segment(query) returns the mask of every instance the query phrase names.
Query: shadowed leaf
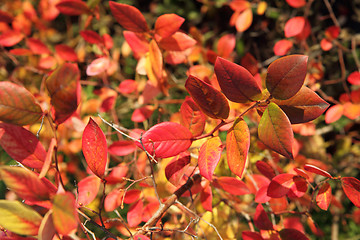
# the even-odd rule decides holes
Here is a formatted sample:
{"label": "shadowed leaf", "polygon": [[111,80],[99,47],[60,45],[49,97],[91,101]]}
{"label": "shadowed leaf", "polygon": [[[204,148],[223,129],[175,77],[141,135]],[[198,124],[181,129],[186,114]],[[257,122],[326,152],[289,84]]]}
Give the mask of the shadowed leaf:
{"label": "shadowed leaf", "polygon": [[165,175],[169,182],[171,182],[174,186],[178,186],[182,183],[181,180],[183,180],[183,177],[187,170],[190,163],[190,155],[188,152],[185,152],[181,153],[172,159],[167,165],[165,169]]}
{"label": "shadowed leaf", "polygon": [[273,228],[273,226],[269,218],[262,205],[263,204],[258,204],[258,207],[257,205],[255,213],[254,218],[254,223],[256,227],[262,230],[272,230]]}
{"label": "shadowed leaf", "polygon": [[242,181],[236,178],[232,177],[220,177],[215,179],[214,179],[212,185],[213,183],[214,187],[223,189],[225,191],[231,194],[241,196],[241,195],[245,195],[250,193],[250,191],[246,184]]}
{"label": "shadowed leaf", "polygon": [[295,229],[288,228],[290,229],[283,229],[280,231],[279,232],[280,235],[282,240],[309,240],[309,238],[304,235],[305,234]]}
{"label": "shadowed leaf", "polygon": [[67,235],[75,231],[78,225],[78,217],[76,207],[75,199],[72,193],[66,192],[67,193],[56,194],[53,200],[53,214],[52,216],[54,225],[58,233],[65,235]]}
{"label": "shadowed leaf", "polygon": [[79,0],[63,0],[57,4],[56,3],[56,7],[60,12],[61,13],[65,15],[76,16],[86,13],[90,13],[90,9],[89,8],[86,4],[86,2]]}

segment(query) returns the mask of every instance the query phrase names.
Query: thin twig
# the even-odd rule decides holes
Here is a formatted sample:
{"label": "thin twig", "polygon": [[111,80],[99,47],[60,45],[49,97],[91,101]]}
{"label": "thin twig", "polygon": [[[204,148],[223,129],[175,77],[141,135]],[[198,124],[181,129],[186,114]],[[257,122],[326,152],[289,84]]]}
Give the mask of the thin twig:
{"label": "thin twig", "polygon": [[354,37],[356,36],[352,37],[351,42],[351,51],[357,67],[357,68],[360,73],[360,63],[356,50],[356,37]]}
{"label": "thin twig", "polygon": [[119,217],[120,222],[124,225],[126,229],[129,233],[131,237],[132,239],[133,237],[132,232],[130,230],[127,225],[125,221],[117,210],[116,209],[114,210],[115,214]]}
{"label": "thin twig", "polygon": [[331,18],[334,23],[337,27],[340,27],[340,25],[334,13],[330,3],[328,0],[324,0],[324,2],[329,12]]}

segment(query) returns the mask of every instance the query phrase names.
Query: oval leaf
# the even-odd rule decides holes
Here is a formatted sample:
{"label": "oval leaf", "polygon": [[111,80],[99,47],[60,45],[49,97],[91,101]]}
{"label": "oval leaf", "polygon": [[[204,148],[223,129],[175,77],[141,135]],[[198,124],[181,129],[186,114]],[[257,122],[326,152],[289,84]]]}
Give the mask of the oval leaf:
{"label": "oval leaf", "polygon": [[251,192],[250,191],[246,184],[242,181],[236,178],[232,177],[221,177],[214,179],[213,183],[214,187],[223,189],[225,191],[231,194],[240,196],[243,195],[248,194]]}
{"label": "oval leaf", "polygon": [[86,13],[89,13],[90,11],[89,7],[85,4],[87,3],[80,0],[63,0],[57,4],[56,3],[56,7],[60,12],[61,13],[65,15],[76,16]]}
{"label": "oval leaf", "polygon": [[212,180],[212,177],[215,169],[220,159],[223,148],[222,143],[219,137],[213,137],[209,139],[201,146],[201,147],[199,151],[198,164],[200,172],[201,175],[210,181]]}
{"label": "oval leaf", "polygon": [[169,182],[171,183],[175,186],[179,186],[180,183],[181,185],[181,181],[189,166],[191,158],[190,159],[190,155],[188,152],[184,152],[173,158],[167,165],[165,169],[165,175]]}
{"label": "oval leaf", "polygon": [[38,239],[40,240],[44,240],[53,239],[54,235],[56,234],[56,230],[53,223],[52,216],[52,212],[50,211],[48,211],[45,215],[41,223],[38,233]]}
{"label": "oval leaf", "polygon": [[270,103],[264,112],[259,123],[258,127],[258,131],[259,139],[266,145],[271,149],[279,153],[288,158],[293,159],[292,147],[294,140],[293,131],[289,120],[284,112],[274,103]]}
{"label": "oval leaf", "polygon": [[313,165],[307,164],[305,164],[304,167],[305,170],[313,173],[318,174],[331,179],[332,177],[329,173],[322,169],[320,169],[320,168]]}
{"label": "oval leaf", "polygon": [[43,42],[37,39],[33,38],[28,38],[27,40],[27,44],[32,52],[35,54],[51,54],[50,50],[47,47]]}
{"label": "oval leaf", "polygon": [[0,84],[0,120],[9,123],[19,125],[26,125],[35,123],[43,114],[42,110],[39,104],[37,104],[35,99],[33,95],[29,91],[23,87],[13,83],[6,81],[2,81]]}
{"label": "oval leaf", "polygon": [[80,35],[84,38],[84,40],[91,44],[99,44],[103,43],[103,39],[101,37],[97,32],[90,30],[82,30],[84,31],[80,31]]}
{"label": "oval leaf", "polygon": [[100,180],[97,176],[93,175],[91,175],[81,180],[78,184],[78,196],[77,201],[80,206],[82,206],[86,205],[90,203],[95,199],[100,187]]}
{"label": "oval leaf", "polygon": [[185,19],[175,14],[164,14],[160,16],[159,16],[156,21],[155,24],[155,33],[160,35],[162,38],[168,37],[175,33],[175,32],[179,30],[180,26],[182,25],[185,20]]}
{"label": "oval leaf", "polygon": [[350,200],[356,207],[360,208],[360,181],[357,179],[353,177],[343,177],[342,179],[341,177],[342,187],[346,195]]}
{"label": "oval leaf", "polygon": [[32,168],[41,169],[44,163],[46,156],[46,151],[41,143],[34,134],[27,130],[22,127],[17,126],[10,124],[0,123],[0,144],[3,149],[15,160],[28,167]]}
{"label": "oval leaf", "polygon": [[242,234],[242,239],[245,240],[265,240],[261,237],[260,233],[248,231],[243,231]]}
{"label": "oval leaf", "polygon": [[212,191],[210,185],[207,185],[200,193],[200,201],[203,207],[206,211],[208,211],[212,212]]}
{"label": "oval leaf", "polygon": [[204,113],[209,116],[216,119],[227,119],[229,115],[230,108],[227,100],[223,94],[210,85],[199,79],[191,75],[190,75],[187,80],[185,84],[186,89],[190,94],[192,98],[197,104]]}
{"label": "oval leaf", "polygon": [[311,89],[305,86],[303,86],[298,93],[297,93],[292,97],[286,100],[278,100],[276,99],[272,101],[277,104],[286,114],[292,124],[304,123],[315,119],[325,112],[325,111],[330,105],[320,97]]}
{"label": "oval leaf", "polygon": [[139,200],[137,202],[132,205],[127,213],[127,219],[129,227],[135,227],[139,225],[142,221],[143,201]]}
{"label": "oval leaf", "polygon": [[298,35],[301,34],[305,26],[306,21],[304,17],[300,16],[296,16],[298,17],[294,17],[288,20],[285,24],[284,31],[286,39],[287,38],[293,37]]}
{"label": "oval leaf", "polygon": [[266,80],[266,86],[268,90],[273,97],[277,99],[283,100],[288,99],[296,94],[301,88],[304,82],[307,71],[307,64],[308,56],[302,55],[290,55],[279,59],[270,64],[267,75]]}
{"label": "oval leaf", "polygon": [[78,58],[76,53],[73,48],[70,47],[66,45],[62,44],[59,44],[55,46],[55,50],[59,57],[65,61],[75,62],[78,61]]}
{"label": "oval leaf", "polygon": [[46,86],[50,94],[51,98],[51,103],[55,110],[55,121],[59,124],[63,122],[71,116],[76,110],[78,106],[79,101],[80,89],[80,72],[76,64],[65,63],[57,68],[46,80]]}
{"label": "oval leaf", "polygon": [[290,189],[294,183],[293,179],[294,175],[292,174],[280,174],[273,178],[268,187],[267,195],[270,197],[275,198],[280,198],[286,195],[290,190]]}
{"label": "oval leaf", "polygon": [[132,6],[125,4],[118,3],[111,1],[109,2],[110,8],[110,9],[117,22],[123,27],[128,30],[134,32],[144,32],[148,31],[148,27],[146,21],[144,17],[138,9]]}
{"label": "oval leaf", "polygon": [[24,37],[24,34],[18,31],[9,30],[4,32],[0,35],[0,46],[6,47],[10,47],[15,45],[21,41]]}
{"label": "oval leaf", "polygon": [[180,118],[182,125],[183,125],[190,130],[194,137],[200,136],[203,132],[205,127],[206,117],[196,104],[191,98],[187,96],[180,109],[181,119]]}
{"label": "oval leaf", "polygon": [[181,32],[177,32],[172,35],[168,37],[164,38],[161,39],[159,43],[160,47],[166,50],[171,51],[183,51],[194,46],[196,44],[196,40],[195,40],[186,34]]}
{"label": "oval leaf", "polygon": [[261,86],[259,86],[257,82],[249,71],[243,67],[229,61],[225,59],[218,57],[215,63],[214,70],[220,86],[222,91],[228,99],[234,102],[243,103],[250,101],[258,100],[262,97],[261,90]]}
{"label": "oval leaf", "polygon": [[74,196],[71,193],[67,192],[60,194],[56,194],[53,200],[53,213],[52,217],[55,228],[59,234],[67,235],[73,232],[77,229],[78,222],[78,218],[75,200]]}
{"label": "oval leaf", "polygon": [[42,219],[41,215],[37,212],[26,205],[19,202],[18,201],[0,200],[0,226],[12,232],[23,235],[37,235]]}
{"label": "oval leaf", "polygon": [[255,213],[254,218],[254,223],[256,227],[262,230],[272,230],[273,228],[273,226],[269,218],[262,205],[263,204],[258,204],[258,207],[257,205]]}
{"label": "oval leaf", "polygon": [[327,211],[332,199],[332,190],[330,184],[327,182],[325,182],[320,188],[316,197],[316,202],[319,207],[324,210]]}
{"label": "oval leaf", "polygon": [[178,123],[170,122],[163,122],[152,127],[142,136],[141,140],[142,144],[139,142],[135,142],[139,147],[146,150],[150,155],[155,155],[156,157],[163,158],[174,156],[182,152],[187,150],[190,146],[192,142],[192,135],[190,131],[186,128]]}
{"label": "oval leaf", "polygon": [[228,131],[226,139],[226,148],[227,160],[230,170],[239,177],[241,178],[243,174],[245,168],[247,164],[247,157],[250,145],[250,132],[246,122],[238,118],[233,125]]}
{"label": "oval leaf", "polygon": [[107,144],[105,135],[101,129],[91,117],[88,123],[84,130],[82,138],[82,149],[87,163],[91,171],[100,178],[104,177],[107,161]]}
{"label": "oval leaf", "polygon": [[117,156],[124,156],[128,155],[132,153],[136,150],[136,145],[133,141],[125,140],[121,140],[119,141],[114,142],[109,146],[108,150],[110,154]]}

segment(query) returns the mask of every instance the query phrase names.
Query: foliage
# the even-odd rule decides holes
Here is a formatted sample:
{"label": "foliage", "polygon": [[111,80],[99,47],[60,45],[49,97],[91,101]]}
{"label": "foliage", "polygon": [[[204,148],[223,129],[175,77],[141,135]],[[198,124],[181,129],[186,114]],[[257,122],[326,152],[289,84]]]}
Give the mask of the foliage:
{"label": "foliage", "polygon": [[105,2],[94,0],[14,0],[0,5],[0,197],[0,237],[6,239],[186,239],[233,239],[256,240],[346,239],[360,236],[355,224],[360,224],[359,138],[360,88],[359,35],[354,27],[359,20],[359,10],[354,2],[299,0],[273,1],[214,1],[210,0],[149,2],[115,1]]}

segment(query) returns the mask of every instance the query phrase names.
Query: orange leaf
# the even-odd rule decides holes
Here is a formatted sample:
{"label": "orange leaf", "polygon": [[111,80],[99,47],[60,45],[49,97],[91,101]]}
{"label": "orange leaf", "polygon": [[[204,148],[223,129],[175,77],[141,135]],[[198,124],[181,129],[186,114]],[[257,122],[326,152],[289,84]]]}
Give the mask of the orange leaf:
{"label": "orange leaf", "polygon": [[350,200],[356,207],[360,208],[360,181],[357,179],[353,177],[342,177],[341,179],[342,187],[346,195]]}
{"label": "orange leaf", "polygon": [[52,157],[54,150],[55,146],[56,148],[57,143],[55,138],[51,138],[50,144],[46,156],[45,160],[40,173],[39,176],[40,179],[44,177],[48,171],[52,162]]}
{"label": "orange leaf", "polygon": [[134,57],[138,59],[139,58],[146,54],[149,50],[149,44],[145,37],[141,34],[129,31],[124,31],[123,34],[126,41],[129,45],[134,54]]}
{"label": "orange leaf", "polygon": [[164,38],[161,39],[159,43],[160,47],[166,50],[171,51],[183,51],[194,46],[196,44],[196,40],[195,40],[186,34],[181,32],[177,32],[172,35],[168,37]]}
{"label": "orange leaf", "polygon": [[181,119],[181,124],[188,128],[193,135],[195,137],[201,135],[203,132],[205,127],[206,117],[192,99],[192,98],[187,96],[180,109]]}
{"label": "orange leaf", "polygon": [[354,104],[350,102],[348,102],[344,104],[344,110],[343,115],[352,120],[354,120],[358,117],[360,116],[360,104]]}
{"label": "orange leaf", "polygon": [[130,31],[137,32],[145,32],[149,30],[146,21],[144,17],[138,9],[132,6],[125,4],[118,3],[111,1],[109,3],[111,11],[116,20],[121,26]]}
{"label": "orange leaf", "polygon": [[236,178],[232,177],[218,177],[220,178],[215,178],[212,183],[214,187],[222,189],[227,192],[231,194],[239,196],[248,194],[251,192],[250,191],[246,184],[242,181]]}
{"label": "orange leaf", "polygon": [[27,40],[27,44],[31,50],[34,54],[48,54],[52,53],[50,51],[45,44],[41,41],[37,39],[33,38],[28,38]]}
{"label": "orange leaf", "polygon": [[187,80],[185,84],[186,89],[190,94],[192,98],[197,104],[204,113],[210,117],[217,119],[224,119],[228,118],[230,109],[228,102],[224,95],[219,91],[210,85],[199,79],[191,75],[190,75]]}
{"label": "orange leaf", "polygon": [[53,213],[52,217],[55,228],[59,234],[68,235],[70,234],[76,230],[78,225],[78,218],[75,200],[74,195],[69,192],[65,192],[67,193],[56,194],[53,200]]}
{"label": "orange leaf", "polygon": [[358,71],[354,71],[356,72],[352,72],[348,77],[347,80],[350,84],[355,85],[360,85],[360,72]]}
{"label": "orange leaf", "polygon": [[325,114],[325,122],[328,124],[336,121],[340,119],[344,112],[344,106],[340,104],[338,104],[330,107]]}
{"label": "orange leaf", "polygon": [[246,9],[240,13],[236,20],[235,25],[237,31],[239,32],[243,32],[247,30],[251,25],[253,20],[253,16],[252,9],[250,8],[248,8]]}
{"label": "orange leaf", "polygon": [[213,137],[209,139],[201,146],[201,147],[199,151],[198,164],[200,172],[201,175],[210,181],[212,180],[212,177],[215,169],[220,159],[223,148],[222,143],[219,137]]}
{"label": "orange leaf", "polygon": [[274,46],[273,50],[275,55],[276,55],[280,56],[285,55],[289,52],[293,45],[294,44],[290,41],[286,39],[281,39],[283,40],[278,41]]}
{"label": "orange leaf", "polygon": [[210,185],[205,186],[207,187],[202,188],[204,189],[200,192],[200,201],[203,207],[206,211],[208,211],[212,212],[212,193]]}
{"label": "orange leaf", "polygon": [[52,212],[50,211],[48,211],[42,220],[38,233],[38,239],[42,240],[49,239],[53,239],[54,235],[56,234],[56,230],[53,221],[52,216]]}
{"label": "orange leaf", "polygon": [[82,149],[87,163],[91,171],[100,178],[104,177],[107,161],[107,144],[105,135],[101,129],[91,117],[88,123],[84,130],[82,138]]}
{"label": "orange leaf", "polygon": [[332,196],[332,192],[330,184],[327,182],[325,182],[320,188],[316,197],[316,202],[319,207],[324,210],[327,211],[328,208],[331,202]]}
{"label": "orange leaf", "polygon": [[109,212],[114,210],[119,207],[122,203],[123,196],[124,192],[122,191],[117,190],[119,189],[115,189],[108,193],[105,199],[104,204],[105,211]]}
{"label": "orange leaf", "polygon": [[175,14],[164,14],[160,16],[159,16],[156,21],[155,24],[155,33],[158,34],[163,38],[169,37],[177,31],[178,31],[180,27],[183,23],[185,20],[185,19]]}
{"label": "orange leaf", "polygon": [[149,57],[151,64],[152,70],[156,78],[158,83],[161,82],[162,77],[163,63],[163,59],[162,54],[155,40],[151,40],[150,44],[149,45]]}
{"label": "orange leaf", "polygon": [[250,132],[246,122],[238,118],[233,125],[229,130],[227,134],[226,141],[226,148],[227,160],[230,170],[235,174],[241,178],[247,164],[247,155],[249,150],[250,144]]}

